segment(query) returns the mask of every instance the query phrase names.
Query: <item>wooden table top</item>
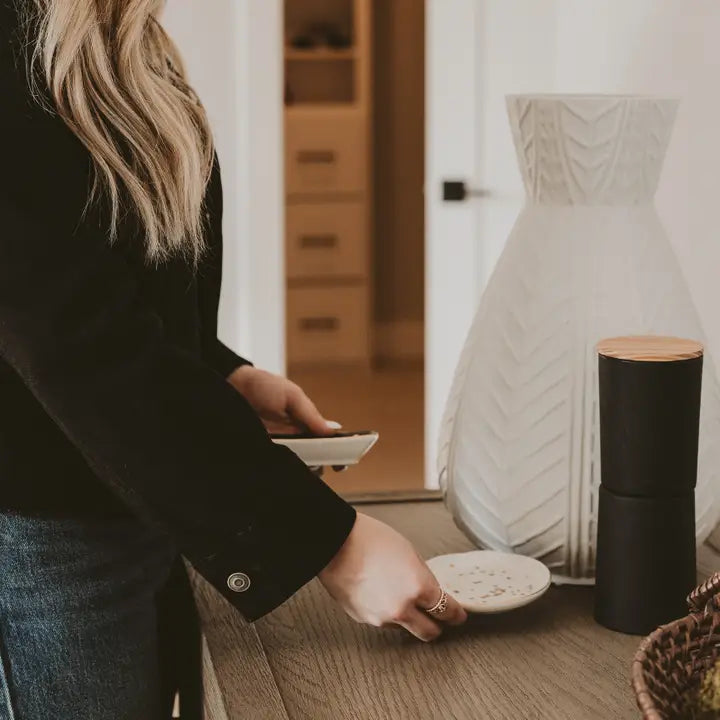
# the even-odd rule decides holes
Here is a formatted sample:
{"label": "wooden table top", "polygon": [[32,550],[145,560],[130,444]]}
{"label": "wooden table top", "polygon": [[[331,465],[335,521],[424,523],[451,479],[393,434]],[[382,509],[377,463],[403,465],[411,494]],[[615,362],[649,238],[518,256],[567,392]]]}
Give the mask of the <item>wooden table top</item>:
{"label": "wooden table top", "polygon": [[[503,615],[472,617],[466,626],[446,632],[438,642],[425,645],[400,630],[383,630],[357,625],[335,606],[316,580],[275,612],[251,626],[210,586],[196,578],[198,600],[206,637],[206,683],[208,720],[278,719],[335,720],[479,720],[563,720],[622,719],[639,717],[629,683],[631,659],[641,639],[610,632],[592,620],[592,589],[572,587],[552,588],[544,598],[529,607]],[[360,510],[383,520],[410,538],[424,557],[472,549],[471,543],[457,530],[441,502],[407,502],[363,506]]]}

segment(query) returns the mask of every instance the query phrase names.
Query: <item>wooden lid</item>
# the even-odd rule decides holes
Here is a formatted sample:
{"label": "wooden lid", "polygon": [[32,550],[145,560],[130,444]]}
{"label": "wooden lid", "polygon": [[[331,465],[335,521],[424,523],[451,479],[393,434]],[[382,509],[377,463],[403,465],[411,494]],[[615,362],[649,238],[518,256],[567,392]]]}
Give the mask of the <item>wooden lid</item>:
{"label": "wooden lid", "polygon": [[605,339],[598,343],[597,350],[599,354],[608,357],[632,361],[655,362],[669,362],[693,359],[703,355],[704,349],[702,344],[694,340],[672,337],[645,335],[647,336],[630,336]]}

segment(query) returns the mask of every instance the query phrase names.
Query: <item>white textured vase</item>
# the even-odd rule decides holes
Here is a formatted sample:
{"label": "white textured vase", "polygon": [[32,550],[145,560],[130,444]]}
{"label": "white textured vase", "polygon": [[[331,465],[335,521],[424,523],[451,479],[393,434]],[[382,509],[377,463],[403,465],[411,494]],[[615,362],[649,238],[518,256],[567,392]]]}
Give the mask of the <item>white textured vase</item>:
{"label": "white textured vase", "polygon": [[[548,564],[557,580],[591,582],[594,575],[597,504],[600,469],[596,342],[605,337],[628,334],[669,334],[702,340],[701,327],[677,261],[652,203],[677,109],[673,100],[625,96],[509,96],[509,116],[528,197],[482,299],[458,365],[445,416],[440,444],[439,479],[455,521],[479,546],[531,555]],[[697,535],[704,541],[720,520],[720,399],[712,361],[707,356],[704,365],[697,500]]]}

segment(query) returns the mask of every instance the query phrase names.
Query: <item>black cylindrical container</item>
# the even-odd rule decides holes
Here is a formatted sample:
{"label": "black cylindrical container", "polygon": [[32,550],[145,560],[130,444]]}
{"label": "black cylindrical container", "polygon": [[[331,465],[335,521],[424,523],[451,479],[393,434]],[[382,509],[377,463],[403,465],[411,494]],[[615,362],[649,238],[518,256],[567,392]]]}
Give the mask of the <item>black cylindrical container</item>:
{"label": "black cylindrical container", "polygon": [[599,362],[601,449],[602,485],[619,494],[644,497],[675,495],[696,488],[700,398],[703,356],[680,360],[641,361],[600,355]]}
{"label": "black cylindrical container", "polygon": [[596,569],[595,618],[601,624],[611,629],[631,634],[646,635],[659,626],[687,614],[686,596],[696,585],[696,557],[694,493],[690,491],[679,497],[637,498],[618,495],[607,490],[601,484],[599,502],[599,524]]}
{"label": "black cylindrical container", "polygon": [[703,353],[701,344],[692,341],[648,336],[607,340],[599,344],[601,474],[596,571],[595,616],[598,622],[612,629],[641,635],[685,613],[685,599],[696,583],[694,489],[696,484],[701,384]]}

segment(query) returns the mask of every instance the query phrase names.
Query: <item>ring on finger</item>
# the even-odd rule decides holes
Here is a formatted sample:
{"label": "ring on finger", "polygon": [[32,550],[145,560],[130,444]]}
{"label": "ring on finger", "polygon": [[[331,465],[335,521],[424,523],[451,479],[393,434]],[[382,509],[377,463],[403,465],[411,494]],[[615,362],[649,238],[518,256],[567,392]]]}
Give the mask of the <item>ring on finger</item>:
{"label": "ring on finger", "polygon": [[426,610],[426,613],[439,616],[444,614],[446,612],[448,605],[448,595],[446,591],[442,588],[440,588],[440,597],[434,606]]}

